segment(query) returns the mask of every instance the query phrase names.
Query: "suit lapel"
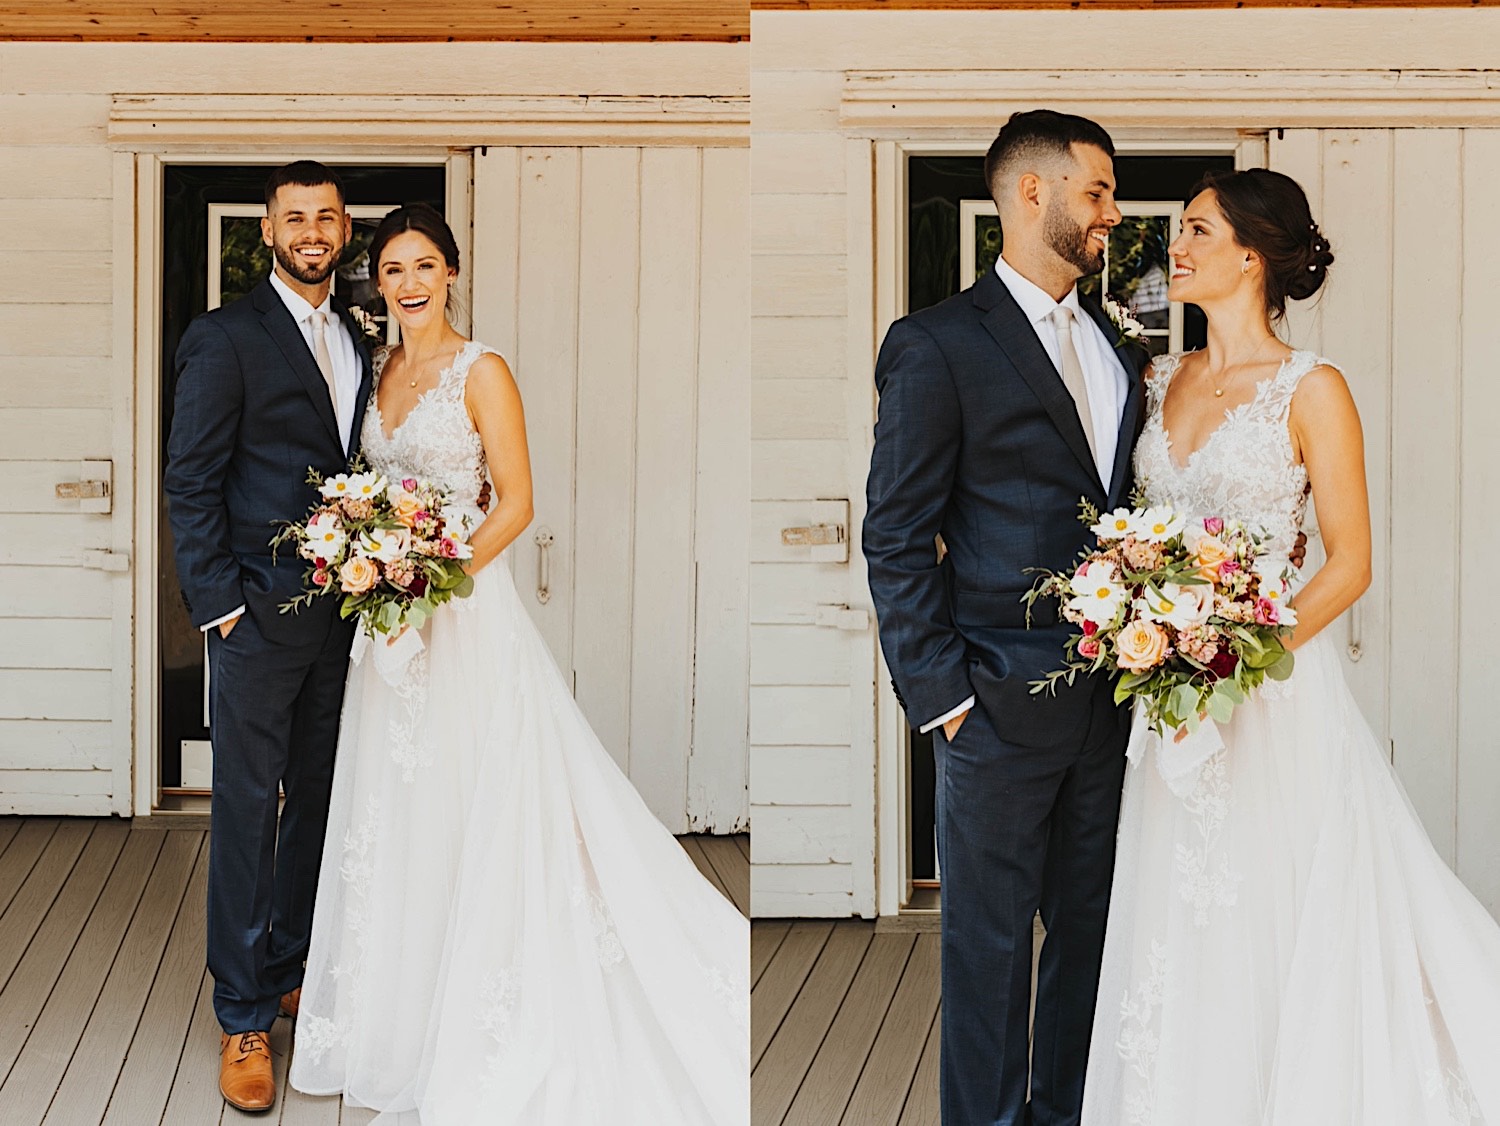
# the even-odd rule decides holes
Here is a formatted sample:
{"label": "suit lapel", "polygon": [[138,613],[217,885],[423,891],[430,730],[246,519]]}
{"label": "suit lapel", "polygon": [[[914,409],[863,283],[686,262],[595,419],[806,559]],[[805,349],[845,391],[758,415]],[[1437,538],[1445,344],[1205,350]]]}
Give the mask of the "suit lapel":
{"label": "suit lapel", "polygon": [[372,388],[372,362],[368,338],[349,312],[347,306],[335,297],[333,301],[333,306],[355,346],[355,350],[360,362],[361,374],[350,434],[349,453],[351,457],[359,451],[363,421]]}
{"label": "suit lapel", "polygon": [[1137,342],[1124,338],[1096,301],[1080,294],[1080,303],[1109,340],[1116,340],[1114,350],[1127,376],[1128,392],[1122,413],[1111,480],[1108,503],[1112,509],[1124,503],[1124,483],[1128,480],[1131,458],[1143,418],[1144,394],[1142,371],[1146,350]]}
{"label": "suit lapel", "polygon": [[1103,494],[1104,489],[1079,416],[1077,407],[1032,326],[1000,278],[991,271],[972,288],[973,300],[982,313],[982,323],[1042,404],[1062,437]]}
{"label": "suit lapel", "polygon": [[297,323],[268,280],[263,280],[251,294],[254,305],[261,314],[263,327],[275,342],[303,385],[317,412],[334,441],[342,452],[343,445],[327,386]]}

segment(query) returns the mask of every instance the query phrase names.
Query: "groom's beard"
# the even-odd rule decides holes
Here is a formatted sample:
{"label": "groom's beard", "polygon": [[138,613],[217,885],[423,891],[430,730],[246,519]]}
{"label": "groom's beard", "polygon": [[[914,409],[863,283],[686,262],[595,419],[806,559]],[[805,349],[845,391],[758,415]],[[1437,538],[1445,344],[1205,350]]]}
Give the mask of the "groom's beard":
{"label": "groom's beard", "polygon": [[1087,229],[1081,226],[1068,215],[1059,201],[1054,200],[1049,206],[1044,221],[1043,237],[1049,247],[1060,257],[1078,270],[1081,277],[1096,273],[1104,266],[1104,254],[1102,249],[1093,244]]}
{"label": "groom's beard", "polygon": [[321,266],[311,266],[296,259],[290,247],[284,247],[278,243],[273,246],[274,257],[284,271],[301,283],[312,285],[320,284],[329,277],[335,268],[343,250],[343,246],[332,246],[328,244],[320,244],[328,247],[329,252]]}

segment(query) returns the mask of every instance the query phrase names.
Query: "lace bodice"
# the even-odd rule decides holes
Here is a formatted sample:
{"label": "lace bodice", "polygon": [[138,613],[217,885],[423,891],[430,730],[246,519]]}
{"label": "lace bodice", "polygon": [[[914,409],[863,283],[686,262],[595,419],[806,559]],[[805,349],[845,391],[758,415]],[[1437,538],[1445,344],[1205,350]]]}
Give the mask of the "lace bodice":
{"label": "lace bodice", "polygon": [[390,478],[415,477],[450,492],[452,504],[479,512],[477,501],[488,468],[482,442],[466,410],[464,397],[468,371],[481,354],[499,352],[477,341],[468,341],[459,350],[450,365],[441,371],[437,385],[425,392],[388,438],[378,404],[378,383],[391,350],[381,348],[373,359],[374,383],[361,434],[362,450],[371,468]]}
{"label": "lace bodice", "polygon": [[1305,515],[1309,486],[1306,468],[1295,460],[1288,424],[1291,402],[1299,382],[1310,370],[1329,362],[1309,351],[1294,351],[1274,375],[1260,382],[1251,401],[1225,411],[1225,419],[1200,447],[1179,464],[1183,451],[1175,450],[1163,420],[1162,405],[1167,389],[1180,366],[1181,353],[1156,357],[1146,375],[1148,419],[1135,451],[1135,473],[1151,504],[1165,504],[1192,517],[1218,516],[1239,521],[1272,537],[1271,551],[1290,552]]}

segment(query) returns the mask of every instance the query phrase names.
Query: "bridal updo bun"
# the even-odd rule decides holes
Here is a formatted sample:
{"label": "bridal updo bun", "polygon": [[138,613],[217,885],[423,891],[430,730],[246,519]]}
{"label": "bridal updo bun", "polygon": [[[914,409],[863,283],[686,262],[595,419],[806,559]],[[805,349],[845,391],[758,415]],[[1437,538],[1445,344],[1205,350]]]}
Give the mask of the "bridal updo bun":
{"label": "bridal updo bun", "polygon": [[1193,193],[1210,190],[1215,193],[1217,205],[1234,232],[1237,243],[1258,254],[1262,261],[1266,306],[1273,320],[1283,318],[1288,300],[1301,300],[1312,296],[1322,287],[1334,258],[1329,243],[1313,219],[1305,192],[1294,179],[1262,167],[1238,172],[1209,174]]}

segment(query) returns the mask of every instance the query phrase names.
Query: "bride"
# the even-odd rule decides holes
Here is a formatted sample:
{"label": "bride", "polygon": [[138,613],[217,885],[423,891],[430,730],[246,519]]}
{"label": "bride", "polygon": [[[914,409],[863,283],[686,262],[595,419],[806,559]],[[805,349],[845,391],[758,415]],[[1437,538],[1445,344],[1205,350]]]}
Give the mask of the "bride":
{"label": "bride", "polygon": [[1297,183],[1278,173],[1257,169],[1213,178],[1188,206],[1172,255],[1171,299],[1198,304],[1209,318],[1206,350],[1157,358],[1147,378],[1149,416],[1135,453],[1137,478],[1152,502],[1197,517],[1216,515],[1260,526],[1290,549],[1311,492],[1328,561],[1296,594],[1295,672],[1283,685],[1270,682],[1219,731],[1224,744],[1184,784],[1169,788],[1155,762],[1161,745],[1137,717],[1120,819],[1118,852],[1085,1093],[1083,1126],[1409,1126],[1500,1122],[1500,928],[1437,856],[1343,677],[1327,628],[1369,585],[1371,544],[1360,421],[1341,371],[1315,354],[1287,349],[1271,331],[1288,302],[1317,292],[1333,259]]}
{"label": "bride", "polygon": [[[441,607],[421,633],[387,643],[360,638],[350,673],[290,1082],[296,1089],[383,1111],[376,1122],[432,1126],[737,1126],[748,1121],[748,923],[699,873],[595,738],[518,596],[501,553],[531,520],[531,484],[521,400],[506,362],[489,347],[460,337],[443,315],[460,257],[452,233],[434,209],[413,205],[388,214],[374,235],[369,255],[382,296],[401,326],[402,345],[376,356],[376,385],[361,437],[371,468],[392,479],[415,477],[444,486],[474,520],[471,597]],[[496,497],[487,518],[477,503],[486,476]]]}

